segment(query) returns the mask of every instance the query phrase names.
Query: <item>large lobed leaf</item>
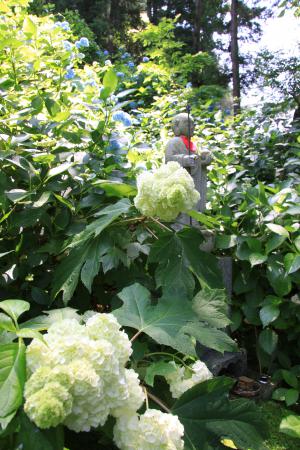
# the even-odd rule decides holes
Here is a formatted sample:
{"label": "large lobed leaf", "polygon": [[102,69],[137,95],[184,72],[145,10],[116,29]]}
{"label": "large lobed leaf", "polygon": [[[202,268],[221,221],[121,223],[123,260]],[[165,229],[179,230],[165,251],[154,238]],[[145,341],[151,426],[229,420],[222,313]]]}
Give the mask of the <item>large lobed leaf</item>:
{"label": "large lobed leaf", "polygon": [[[200,322],[192,308],[192,302],[187,301],[185,297],[181,297],[173,293],[166,294],[158,300],[157,304],[152,304],[150,292],[144,287],[137,283],[123,289],[118,295],[123,302],[123,306],[112,312],[122,325],[136,329],[138,333],[145,333],[160,344],[169,346],[183,353],[188,354],[195,355],[195,350],[194,337],[202,344],[221,352],[227,351],[236,350],[236,346],[229,336],[220,330],[210,326],[206,321]],[[219,327],[223,326],[220,322]]]}
{"label": "large lobed leaf", "polygon": [[192,295],[194,290],[195,284],[193,273],[195,274],[202,286],[207,286],[211,288],[223,288],[222,278],[220,270],[218,266],[216,257],[200,250],[200,246],[203,241],[203,237],[198,230],[191,228],[186,228],[176,233],[166,233],[162,236],[151,246],[151,250],[148,258],[149,263],[158,263],[155,275],[157,287],[162,286],[165,292],[170,288],[175,289],[182,290],[188,295]]}
{"label": "large lobed leaf", "polygon": [[234,380],[224,377],[218,377],[206,381],[197,385],[183,394],[174,405],[171,412],[176,415],[184,426],[185,432],[184,438],[186,450],[202,450],[208,442],[212,449],[221,448],[220,443],[225,438],[232,440],[237,447],[242,450],[264,450],[263,439],[265,433],[264,424],[261,416],[259,410],[254,403],[246,400],[229,400],[228,395],[230,388],[234,385]]}
{"label": "large lobed leaf", "polygon": [[62,260],[61,264],[57,268],[54,273],[54,281],[52,287],[52,297],[55,298],[62,290],[63,294],[63,300],[66,305],[69,302],[73,295],[79,280],[80,273],[82,282],[90,292],[94,277],[98,274],[100,266],[100,260],[103,255],[102,241],[99,237],[103,230],[122,214],[129,211],[131,204],[128,199],[122,199],[116,203],[105,208],[96,214],[100,217],[89,224],[82,232],[75,236],[68,246],[71,250],[68,256]]}

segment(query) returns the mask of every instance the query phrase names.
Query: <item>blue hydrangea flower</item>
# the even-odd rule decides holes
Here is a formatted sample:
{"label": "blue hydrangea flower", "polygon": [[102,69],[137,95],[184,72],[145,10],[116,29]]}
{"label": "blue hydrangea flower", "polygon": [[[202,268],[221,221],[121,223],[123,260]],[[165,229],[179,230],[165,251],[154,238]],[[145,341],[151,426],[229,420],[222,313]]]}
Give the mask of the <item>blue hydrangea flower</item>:
{"label": "blue hydrangea flower", "polygon": [[109,55],[109,51],[108,50],[104,50],[103,53],[105,56]]}
{"label": "blue hydrangea flower", "polygon": [[127,65],[128,65],[129,68],[133,68],[135,65],[133,61],[129,61]]}
{"label": "blue hydrangea flower", "polygon": [[68,69],[67,73],[65,74],[65,78],[69,80],[74,78],[76,74],[75,73],[73,69]]}
{"label": "blue hydrangea flower", "polygon": [[124,78],[125,76],[126,75],[122,72],[117,72],[117,74],[116,75],[120,78]]}
{"label": "blue hydrangea flower", "polygon": [[100,50],[98,50],[94,53],[96,53],[96,55],[101,56],[102,54]]}
{"label": "blue hydrangea flower", "polygon": [[121,56],[122,59],[126,59],[130,57],[131,56],[130,53],[126,52]]}
{"label": "blue hydrangea flower", "polygon": [[77,48],[85,47],[89,47],[89,41],[86,37],[82,37],[78,42],[77,40],[75,44]]}
{"label": "blue hydrangea flower", "polygon": [[62,29],[66,31],[70,31],[70,27],[69,22],[65,21],[61,22],[61,25],[60,25]]}
{"label": "blue hydrangea flower", "polygon": [[146,56],[144,56],[142,60],[145,64],[146,63],[150,61],[150,59]]}
{"label": "blue hydrangea flower", "polygon": [[132,109],[137,107],[137,103],[134,101],[133,101],[129,103],[129,105]]}
{"label": "blue hydrangea flower", "polygon": [[192,88],[192,84],[193,83],[189,82],[186,84],[186,88]]}
{"label": "blue hydrangea flower", "polygon": [[132,122],[131,118],[129,114],[125,112],[120,110],[121,111],[117,111],[112,115],[112,119],[115,121],[118,121],[123,123],[123,125],[127,127],[130,126],[131,126]]}
{"label": "blue hydrangea flower", "polygon": [[122,148],[121,144],[120,143],[117,139],[111,139],[109,142],[109,148],[107,149],[112,150],[118,150]]}
{"label": "blue hydrangea flower", "polygon": [[54,28],[58,28],[59,27],[66,31],[70,31],[70,26],[68,22],[66,21],[62,22],[59,21],[55,22],[54,27]]}
{"label": "blue hydrangea flower", "polygon": [[72,51],[72,44],[68,41],[63,41],[63,45],[66,51]]}

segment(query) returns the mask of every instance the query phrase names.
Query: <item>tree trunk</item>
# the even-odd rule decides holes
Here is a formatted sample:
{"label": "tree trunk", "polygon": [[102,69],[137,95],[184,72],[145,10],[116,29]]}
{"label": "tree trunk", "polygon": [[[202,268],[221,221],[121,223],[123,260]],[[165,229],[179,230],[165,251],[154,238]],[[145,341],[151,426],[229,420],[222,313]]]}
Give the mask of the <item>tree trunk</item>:
{"label": "tree trunk", "polygon": [[195,5],[194,18],[193,42],[193,52],[197,54],[200,50],[200,36],[201,24],[201,20],[203,13],[203,0],[194,0]]}
{"label": "tree trunk", "polygon": [[147,0],[147,14],[150,21],[152,23],[155,25],[157,25],[159,20],[158,19],[158,6],[155,0]]}
{"label": "tree trunk", "polygon": [[240,99],[241,95],[240,90],[240,84],[239,61],[238,36],[238,0],[231,0],[231,28],[230,32],[231,38],[231,42],[230,46],[232,67],[233,96],[233,103],[234,115],[237,115],[240,111]]}

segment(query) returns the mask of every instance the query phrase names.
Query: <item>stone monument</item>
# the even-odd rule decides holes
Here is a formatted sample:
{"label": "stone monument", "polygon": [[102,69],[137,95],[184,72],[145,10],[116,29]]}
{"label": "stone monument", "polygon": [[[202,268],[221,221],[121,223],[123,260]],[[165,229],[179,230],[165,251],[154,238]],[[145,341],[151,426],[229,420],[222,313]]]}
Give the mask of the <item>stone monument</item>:
{"label": "stone monument", "polygon": [[[207,182],[207,166],[211,163],[212,157],[209,151],[198,152],[195,144],[190,140],[194,133],[195,123],[188,113],[180,113],[173,118],[172,127],[175,136],[168,141],[165,153],[165,162],[176,161],[189,172],[194,181],[195,187],[200,194],[200,199],[198,203],[195,207],[195,211],[204,212],[206,208]],[[201,355],[202,358],[209,366],[214,376],[230,367],[232,372],[236,375],[240,375],[244,373],[246,366],[246,353],[242,350],[236,353],[226,352],[222,355],[208,348],[207,352]],[[218,262],[219,268],[222,274],[224,285],[230,299],[232,292],[232,257],[220,257]],[[214,234],[207,230],[200,229],[205,239],[204,243],[200,247],[201,251],[211,252],[214,246]],[[177,220],[178,224],[175,225],[175,229],[181,228],[185,225],[190,225],[199,227],[199,223],[185,214],[180,214]]]}
{"label": "stone monument", "polygon": [[175,136],[169,140],[166,147],[165,158],[165,162],[176,161],[183,167],[188,170],[194,181],[195,187],[200,194],[200,199],[195,209],[202,212],[205,211],[207,186],[207,167],[211,162],[211,152],[205,151],[198,153],[196,146],[191,140],[192,135],[193,136],[195,127],[194,122],[187,113],[180,113],[173,118],[172,128]]}

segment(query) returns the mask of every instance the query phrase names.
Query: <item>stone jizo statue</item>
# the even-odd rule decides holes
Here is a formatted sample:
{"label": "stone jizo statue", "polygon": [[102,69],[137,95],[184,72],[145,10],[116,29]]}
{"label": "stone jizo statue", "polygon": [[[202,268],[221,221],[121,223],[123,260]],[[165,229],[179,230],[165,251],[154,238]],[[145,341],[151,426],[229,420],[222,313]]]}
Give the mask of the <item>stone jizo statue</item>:
{"label": "stone jizo statue", "polygon": [[202,212],[205,210],[206,200],[207,184],[206,167],[211,163],[211,153],[207,151],[202,152],[198,152],[195,144],[191,140],[192,135],[193,137],[195,127],[193,119],[186,113],[180,113],[174,117],[172,127],[175,137],[171,138],[167,144],[165,154],[165,162],[176,161],[183,167],[189,171],[195,183],[195,187],[200,194],[200,199],[195,209]]}

